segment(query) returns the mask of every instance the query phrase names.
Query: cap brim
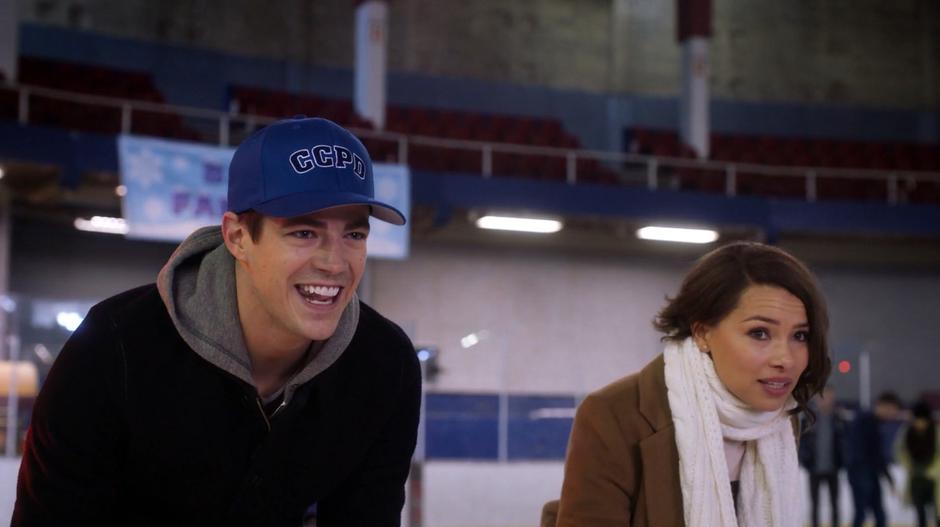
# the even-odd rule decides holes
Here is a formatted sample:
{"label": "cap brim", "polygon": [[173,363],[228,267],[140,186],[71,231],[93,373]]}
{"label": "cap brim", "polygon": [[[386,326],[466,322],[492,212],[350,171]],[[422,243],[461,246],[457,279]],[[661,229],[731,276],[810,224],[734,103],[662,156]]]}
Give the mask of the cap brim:
{"label": "cap brim", "polygon": [[336,193],[309,192],[293,194],[261,203],[253,207],[254,210],[273,217],[294,217],[312,213],[329,208],[351,205],[364,205],[369,206],[371,216],[395,225],[403,225],[407,222],[405,216],[396,208],[363,195],[354,193]]}

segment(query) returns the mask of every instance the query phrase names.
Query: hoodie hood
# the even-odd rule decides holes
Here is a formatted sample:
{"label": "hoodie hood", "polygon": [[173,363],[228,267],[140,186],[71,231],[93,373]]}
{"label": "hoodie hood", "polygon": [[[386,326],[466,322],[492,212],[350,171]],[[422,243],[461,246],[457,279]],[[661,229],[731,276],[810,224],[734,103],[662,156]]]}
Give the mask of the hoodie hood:
{"label": "hoodie hood", "polygon": [[[253,386],[254,382],[251,373],[251,360],[245,342],[239,319],[235,278],[235,261],[224,244],[219,226],[200,228],[180,244],[158,275],[157,287],[172,320],[181,337],[203,359]],[[312,342],[302,364],[284,386],[284,402],[288,402],[295,389],[332,365],[343,353],[353,338],[359,319],[359,298],[354,295],[341,316],[334,334],[326,341]]]}

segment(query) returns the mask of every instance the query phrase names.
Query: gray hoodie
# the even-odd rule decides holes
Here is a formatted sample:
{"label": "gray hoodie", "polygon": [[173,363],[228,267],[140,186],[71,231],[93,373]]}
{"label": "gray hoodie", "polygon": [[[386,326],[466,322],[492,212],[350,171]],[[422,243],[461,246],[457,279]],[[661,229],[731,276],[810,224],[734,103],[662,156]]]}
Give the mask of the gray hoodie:
{"label": "gray hoodie", "polygon": [[[176,328],[185,342],[203,359],[249,384],[255,385],[251,374],[251,361],[245,344],[238,313],[235,279],[235,261],[224,245],[219,225],[198,229],[182,242],[159,273],[157,280],[158,289]],[[334,334],[326,341],[312,343],[306,355],[306,362],[283,387],[283,404],[287,404],[296,388],[311,379],[334,363],[342,354],[352,339],[358,324],[359,312],[359,299],[355,294],[341,316]]]}

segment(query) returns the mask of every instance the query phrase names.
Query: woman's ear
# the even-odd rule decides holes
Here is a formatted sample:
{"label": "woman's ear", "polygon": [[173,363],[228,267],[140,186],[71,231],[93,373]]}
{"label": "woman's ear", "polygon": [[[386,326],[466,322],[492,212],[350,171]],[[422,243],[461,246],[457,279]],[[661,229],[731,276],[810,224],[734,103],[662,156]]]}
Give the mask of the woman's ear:
{"label": "woman's ear", "polygon": [[708,338],[710,334],[710,327],[702,323],[697,322],[692,324],[692,336],[699,350],[705,353],[709,353],[710,349],[708,343]]}

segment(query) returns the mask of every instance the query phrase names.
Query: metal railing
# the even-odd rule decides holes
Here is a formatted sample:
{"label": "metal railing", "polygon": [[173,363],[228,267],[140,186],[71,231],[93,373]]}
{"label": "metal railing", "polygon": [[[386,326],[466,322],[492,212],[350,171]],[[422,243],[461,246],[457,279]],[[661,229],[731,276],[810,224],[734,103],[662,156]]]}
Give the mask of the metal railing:
{"label": "metal railing", "polygon": [[[819,198],[819,183],[822,179],[864,181],[881,185],[885,201],[892,204],[903,201],[902,182],[911,189],[921,182],[940,183],[940,172],[799,166],[783,166],[676,158],[617,152],[466,140],[416,135],[349,127],[361,139],[395,143],[396,162],[408,164],[411,146],[423,146],[446,150],[460,150],[479,153],[480,175],[485,178],[494,177],[494,157],[498,155],[515,155],[556,160],[564,165],[564,180],[571,185],[590,180],[579,174],[579,163],[586,161],[596,162],[625,185],[639,185],[651,190],[686,186],[688,178],[697,178],[697,183],[728,196],[740,194],[742,176],[753,178],[782,178],[789,181],[791,198],[793,188],[801,187],[800,197],[811,202]],[[19,124],[30,124],[31,103],[37,98],[94,107],[109,108],[119,112],[119,132],[126,134],[134,132],[135,114],[162,114],[181,117],[187,124],[202,120],[204,130],[213,130],[209,138],[200,133],[200,140],[226,146],[233,144],[233,135],[248,134],[257,127],[278,120],[271,117],[258,115],[77,93],[43,87],[18,84],[0,84],[0,92],[11,91],[16,94],[16,113]]]}

